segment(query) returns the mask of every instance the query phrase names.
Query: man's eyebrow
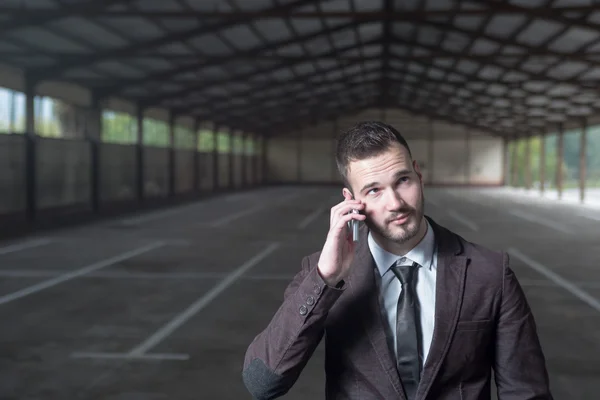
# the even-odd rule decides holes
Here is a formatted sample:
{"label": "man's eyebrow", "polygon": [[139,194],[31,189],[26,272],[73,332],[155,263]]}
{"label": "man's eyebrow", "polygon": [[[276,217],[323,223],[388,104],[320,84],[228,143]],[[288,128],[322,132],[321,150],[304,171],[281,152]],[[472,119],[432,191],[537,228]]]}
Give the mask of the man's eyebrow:
{"label": "man's eyebrow", "polygon": [[[398,171],[393,175],[396,179],[402,176],[407,175],[413,172],[412,170],[408,169],[404,169],[399,171]],[[374,187],[380,184],[379,182],[370,182],[362,187],[360,191],[361,193],[366,190],[370,188]]]}

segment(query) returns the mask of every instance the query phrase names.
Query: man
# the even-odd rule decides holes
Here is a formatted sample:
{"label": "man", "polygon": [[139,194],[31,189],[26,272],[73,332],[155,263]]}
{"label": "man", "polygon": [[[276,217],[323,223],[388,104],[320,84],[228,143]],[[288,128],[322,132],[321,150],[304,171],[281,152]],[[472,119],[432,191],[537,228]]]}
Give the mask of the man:
{"label": "man", "polygon": [[[442,400],[491,399],[491,371],[493,370],[499,400],[552,399],[545,362],[529,305],[504,253],[495,252],[468,241],[436,223],[424,213],[423,181],[419,166],[402,136],[391,125],[375,122],[363,122],[344,133],[339,139],[336,158],[345,185],[343,192],[345,200],[331,209],[330,228],[322,250],[302,259],[302,268],[285,291],[284,301],[265,330],[249,345],[244,362],[243,379],[248,390],[256,399],[273,399],[285,394],[293,385],[324,335],[326,339],[326,398],[331,399],[375,399]],[[358,244],[349,235],[347,225],[352,219],[362,221]]]}

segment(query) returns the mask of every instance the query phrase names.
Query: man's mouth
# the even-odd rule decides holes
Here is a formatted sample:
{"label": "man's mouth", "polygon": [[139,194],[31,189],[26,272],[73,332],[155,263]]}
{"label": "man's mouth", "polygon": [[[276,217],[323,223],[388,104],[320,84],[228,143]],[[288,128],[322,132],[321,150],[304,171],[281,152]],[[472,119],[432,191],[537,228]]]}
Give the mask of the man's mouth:
{"label": "man's mouth", "polygon": [[389,220],[389,223],[398,223],[400,224],[406,222],[406,221],[410,215],[410,211],[406,213],[400,214],[395,217],[394,218]]}

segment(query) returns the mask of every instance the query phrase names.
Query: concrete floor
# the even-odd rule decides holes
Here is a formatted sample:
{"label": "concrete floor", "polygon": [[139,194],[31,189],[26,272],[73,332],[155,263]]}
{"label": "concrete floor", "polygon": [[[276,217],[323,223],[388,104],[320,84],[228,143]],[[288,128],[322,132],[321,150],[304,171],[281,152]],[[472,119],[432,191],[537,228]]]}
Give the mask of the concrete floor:
{"label": "concrete floor", "polygon": [[[298,269],[301,257],[321,248],[328,226],[328,209],[342,198],[338,188],[278,187],[221,196],[190,205],[65,230],[0,245],[0,321],[4,321],[0,334],[0,399],[96,399],[109,400],[200,399],[249,399],[240,377],[244,353],[252,338],[265,326],[280,303],[285,286]],[[547,201],[531,202],[525,196],[504,196],[502,189],[427,189],[427,213],[441,223],[467,238],[497,249],[511,249],[512,264],[533,307],[548,362],[555,399],[597,399],[600,388],[600,210]],[[320,346],[286,399],[323,398],[323,352]]]}

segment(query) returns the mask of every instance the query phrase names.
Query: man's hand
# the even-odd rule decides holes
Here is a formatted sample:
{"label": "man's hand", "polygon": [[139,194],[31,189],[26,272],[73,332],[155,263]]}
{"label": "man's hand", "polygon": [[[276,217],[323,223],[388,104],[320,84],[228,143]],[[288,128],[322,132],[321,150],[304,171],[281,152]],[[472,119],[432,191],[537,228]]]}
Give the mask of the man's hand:
{"label": "man's hand", "polygon": [[347,199],[331,208],[330,219],[330,229],[318,262],[318,271],[327,284],[331,286],[335,286],[348,275],[350,265],[354,257],[354,252],[355,244],[352,239],[351,231],[347,229],[348,222],[354,219],[361,221],[365,221],[366,215],[350,212],[355,209],[360,211],[364,209],[364,204],[357,200]]}

